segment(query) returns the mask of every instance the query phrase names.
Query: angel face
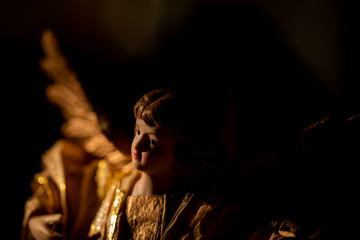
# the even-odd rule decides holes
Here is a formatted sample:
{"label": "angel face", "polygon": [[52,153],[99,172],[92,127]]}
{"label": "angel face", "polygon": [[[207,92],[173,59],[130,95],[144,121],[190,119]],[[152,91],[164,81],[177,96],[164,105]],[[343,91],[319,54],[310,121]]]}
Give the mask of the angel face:
{"label": "angel face", "polygon": [[135,127],[134,136],[132,143],[131,149],[132,153],[132,160],[135,167],[141,171],[147,172],[149,174],[171,174],[173,164],[174,160],[174,154],[173,149],[174,143],[170,135],[160,131],[157,127],[153,127],[146,124],[144,120],[137,118]]}

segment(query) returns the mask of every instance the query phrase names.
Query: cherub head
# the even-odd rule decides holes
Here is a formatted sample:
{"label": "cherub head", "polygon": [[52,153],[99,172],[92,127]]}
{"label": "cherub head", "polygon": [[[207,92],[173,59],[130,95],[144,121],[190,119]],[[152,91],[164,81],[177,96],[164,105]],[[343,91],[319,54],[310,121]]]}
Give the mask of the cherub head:
{"label": "cherub head", "polygon": [[212,185],[211,180],[222,174],[227,164],[227,156],[216,130],[214,126],[209,125],[208,119],[210,115],[202,115],[203,111],[200,111],[201,105],[187,95],[168,89],[158,89],[147,93],[137,101],[134,107],[134,116],[136,120],[134,135],[131,149],[132,153],[132,159],[135,167],[149,174],[164,174],[171,175],[175,178],[175,183],[182,187],[193,190],[206,189],[206,187]]}

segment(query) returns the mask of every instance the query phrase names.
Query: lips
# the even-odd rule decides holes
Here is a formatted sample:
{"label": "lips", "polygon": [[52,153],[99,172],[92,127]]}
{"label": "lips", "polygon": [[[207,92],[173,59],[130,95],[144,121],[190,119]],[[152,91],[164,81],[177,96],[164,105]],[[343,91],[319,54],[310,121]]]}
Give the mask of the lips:
{"label": "lips", "polygon": [[137,160],[140,160],[141,158],[141,154],[137,153],[133,153],[133,158]]}

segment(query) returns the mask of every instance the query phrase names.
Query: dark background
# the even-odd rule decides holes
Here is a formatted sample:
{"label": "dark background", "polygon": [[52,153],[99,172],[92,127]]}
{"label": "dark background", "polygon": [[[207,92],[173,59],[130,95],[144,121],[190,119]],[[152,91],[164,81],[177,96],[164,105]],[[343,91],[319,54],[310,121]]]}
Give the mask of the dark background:
{"label": "dark background", "polygon": [[[35,173],[40,170],[40,155],[60,137],[59,128],[63,120],[58,110],[48,103],[44,94],[45,88],[50,82],[41,72],[38,62],[43,54],[40,42],[42,31],[49,27],[56,34],[72,68],[77,72],[85,88],[96,104],[109,113],[123,116],[125,130],[132,131],[132,105],[147,90],[160,87],[173,87],[191,91],[221,109],[222,113],[212,117],[220,123],[223,138],[232,159],[240,159],[293,144],[295,132],[329,114],[338,116],[343,119],[358,112],[358,99],[357,40],[355,36],[358,19],[349,1],[332,0],[300,1],[260,1],[174,1],[170,4],[165,1],[78,1],[13,1],[1,4],[0,13],[1,93],[2,97],[3,145],[2,167],[3,183],[2,197],[6,220],[9,225],[9,232],[19,236],[25,200],[31,195],[29,184]],[[354,156],[349,154],[345,160],[330,158],[327,144],[318,154],[319,158],[312,157],[307,166],[316,168],[316,180],[331,177],[335,168],[340,167],[339,176],[349,176]],[[330,173],[322,174],[323,167],[331,165]],[[324,204],[327,196],[318,201]],[[341,205],[347,202],[345,194]],[[337,157],[343,156],[339,149]]]}

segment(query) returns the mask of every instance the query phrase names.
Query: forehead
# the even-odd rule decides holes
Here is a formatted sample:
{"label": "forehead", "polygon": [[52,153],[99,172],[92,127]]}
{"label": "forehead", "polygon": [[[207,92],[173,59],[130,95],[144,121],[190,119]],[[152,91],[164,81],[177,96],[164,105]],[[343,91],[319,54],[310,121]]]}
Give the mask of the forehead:
{"label": "forehead", "polygon": [[143,131],[147,133],[156,134],[160,133],[159,132],[159,129],[157,127],[148,125],[143,119],[137,118],[136,121],[136,126]]}

